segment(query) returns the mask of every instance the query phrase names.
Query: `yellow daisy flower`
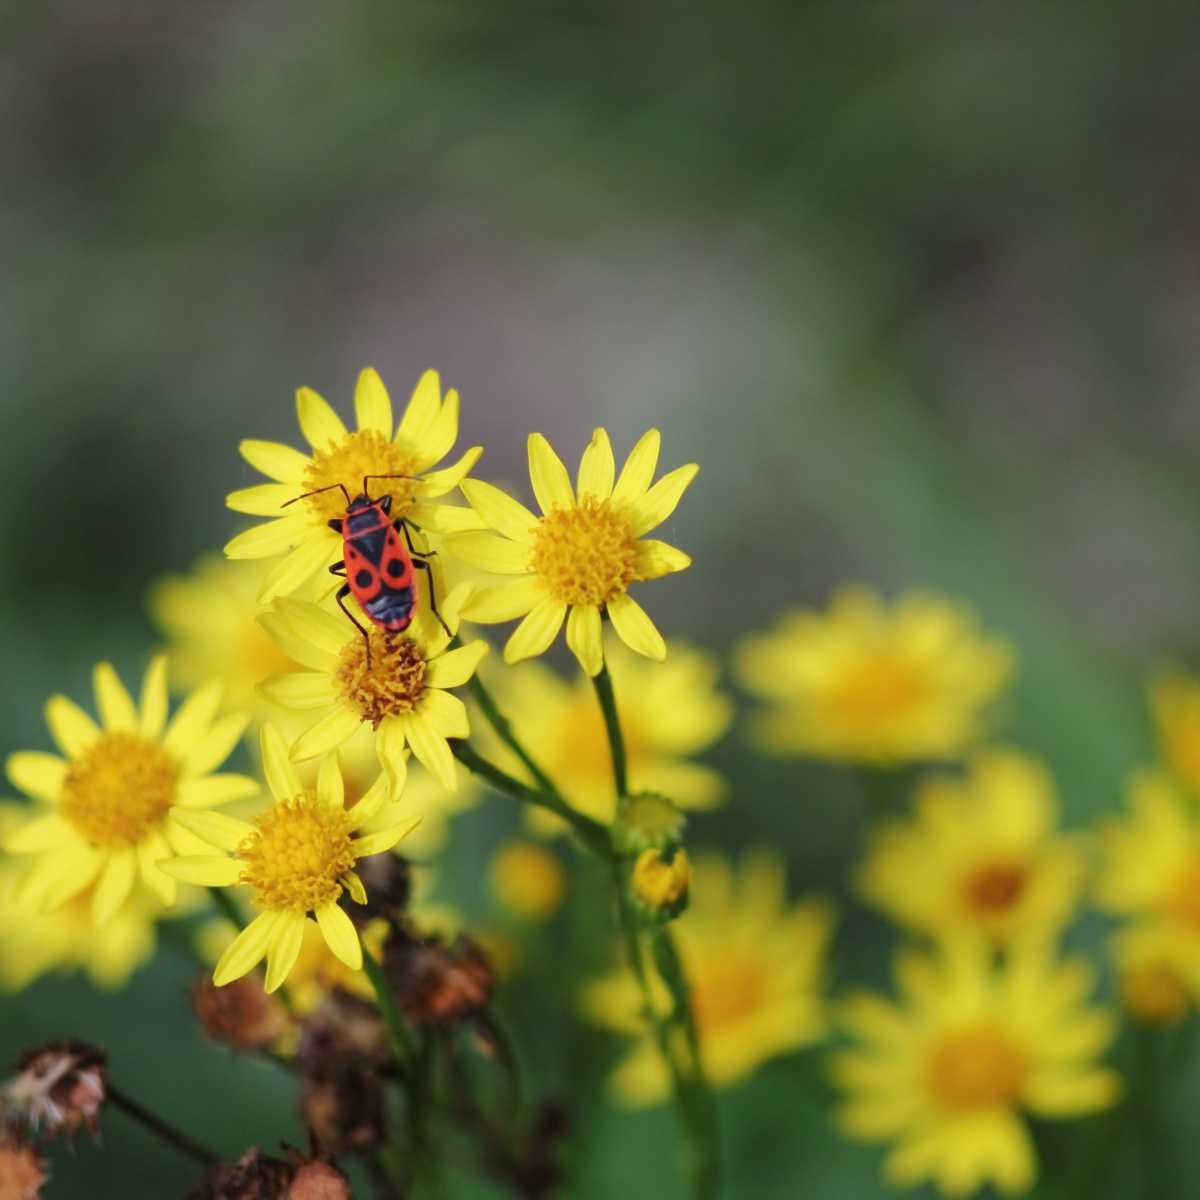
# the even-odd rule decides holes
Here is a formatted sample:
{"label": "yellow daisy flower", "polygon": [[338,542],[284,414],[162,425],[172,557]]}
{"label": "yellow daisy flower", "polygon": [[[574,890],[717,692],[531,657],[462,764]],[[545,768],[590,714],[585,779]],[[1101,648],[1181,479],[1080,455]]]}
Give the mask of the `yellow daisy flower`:
{"label": "yellow daisy flower", "polygon": [[[358,428],[351,433],[325,400],[307,387],[297,391],[299,425],[312,450],[308,455],[280,443],[244,440],[239,449],[246,461],[274,481],[230,493],[226,504],[235,511],[271,519],[234,537],[224,551],[232,559],[261,559],[286,554],[263,578],[258,597],[261,604],[292,592],[319,571],[342,558],[342,538],[327,522],[344,514],[346,501],[337,484],[344,484],[353,496],[361,487],[364,476],[403,475],[415,478],[374,479],[372,497],[392,496],[391,517],[402,517],[419,528],[443,531],[475,528],[478,524],[470,510],[429,502],[454,490],[478,460],[483,448],[473,446],[451,467],[429,472],[452,448],[458,436],[459,397],[453,389],[442,399],[438,373],[430,369],[421,377],[398,425],[394,427],[391,401],[375,369],[367,368],[359,376],[354,399]],[[285,511],[283,506],[305,492],[332,487]]]}
{"label": "yellow daisy flower", "polygon": [[1086,863],[1077,839],[1056,835],[1057,801],[1050,776],[1042,766],[1014,751],[990,750],[974,754],[965,775],[943,775],[927,780],[918,788],[913,819],[883,822],[873,833],[871,849],[857,876],[863,896],[906,927],[934,936],[979,935],[1000,946],[1026,934],[1055,932],[1070,918],[1082,890]]}
{"label": "yellow daisy flower", "polygon": [[1192,1012],[1200,998],[1200,941],[1175,923],[1151,922],[1131,925],[1117,931],[1110,940],[1118,977],[1123,1008],[1135,1019],[1146,1024],[1160,1026],[1175,1024]]}
{"label": "yellow daisy flower", "polygon": [[256,721],[279,718],[279,708],[265,700],[256,687],[267,678],[296,666],[255,619],[262,609],[256,598],[267,569],[259,562],[235,562],[213,555],[204,557],[185,575],[169,575],[157,581],[150,592],[149,607],[153,620],[167,639],[166,653],[173,685],[189,689],[210,678],[219,678],[225,685],[227,702],[233,707],[249,712]]}
{"label": "yellow daisy flower", "polygon": [[[733,714],[730,699],[717,689],[718,667],[713,656],[683,643],[670,642],[670,657],[662,664],[650,664],[610,638],[605,653],[616,680],[616,699],[626,746],[630,791],[663,793],[685,809],[711,808],[724,798],[727,783],[716,769],[688,760],[714,743],[729,727]],[[528,663],[503,673],[496,681],[496,692],[518,735],[575,809],[606,824],[612,820],[615,810],[611,754],[603,718],[589,679],[577,677],[569,683],[539,663]],[[519,760],[495,739],[488,739],[489,755],[520,778],[529,778]],[[555,831],[564,828],[558,818],[530,810],[536,828]]]}
{"label": "yellow daisy flower", "polygon": [[[481,639],[450,649],[451,636],[425,605],[419,609],[407,632],[396,635],[371,629],[369,662],[362,636],[349,623],[308,602],[282,597],[260,621],[284,651],[308,670],[278,676],[261,685],[265,698],[285,708],[323,713],[292,745],[292,758],[300,762],[341,746],[367,722],[375,730],[378,759],[386,769],[400,773],[406,746],[444,787],[455,790],[458,772],[447,738],[467,738],[470,732],[465,704],[447,690],[466,684],[490,647]],[[442,616],[452,630],[457,628],[459,608],[471,585],[459,585],[443,602]]]}
{"label": "yellow daisy flower", "polygon": [[168,723],[167,661],[155,657],[146,674],[137,706],[108,662],[94,668],[94,689],[101,725],[65,696],[54,695],[44,709],[50,731],[64,758],[36,751],[11,754],[5,765],[10,782],[36,802],[37,813],[5,839],[4,848],[11,854],[36,856],[17,893],[21,904],[44,911],[53,910],[93,885],[91,911],[96,926],[108,924],[130,897],[138,877],[168,906],[176,901],[176,882],[159,868],[161,861],[174,853],[190,853],[197,845],[182,818],[257,793],[256,781],[242,775],[213,773],[237,745],[247,720],[243,714],[217,716],[223,692],[219,681],[206,684],[192,693]]}
{"label": "yellow daisy flower", "polygon": [[868,993],[853,995],[842,1007],[844,1023],[859,1045],[832,1058],[834,1080],[849,1095],[837,1116],[841,1129],[853,1139],[894,1142],[883,1166],[889,1184],[905,1187],[932,1180],[947,1196],[967,1196],[989,1182],[1006,1195],[1031,1189],[1036,1175],[1035,1150],[1023,1113],[1043,1118],[1069,1118],[1094,1112],[1112,1104],[1120,1085],[1115,1073],[1095,1062],[1112,1040],[1115,1024],[1108,1011],[1084,1006],[1093,985],[1092,972],[1081,961],[1058,962],[1045,944],[1023,943],[1000,965],[994,964],[991,950],[979,939],[964,939],[933,955],[903,952],[895,960],[899,1000]]}
{"label": "yellow daisy flower", "polygon": [[652,428],[637,443],[616,480],[614,456],[606,430],[596,429],[581,461],[574,491],[566,468],[543,435],[535,433],[528,438],[529,469],[533,490],[543,515],[539,517],[498,488],[478,480],[463,480],[462,491],[482,521],[495,531],[463,532],[447,539],[447,550],[480,569],[519,577],[500,585],[479,590],[463,612],[469,620],[491,623],[523,618],[506,643],[503,656],[508,664],[543,653],[554,641],[565,619],[567,643],[588,675],[597,675],[602,666],[601,616],[606,613],[620,638],[634,651],[660,661],[667,655],[664,641],[648,615],[627,591],[631,583],[653,579],[690,566],[690,558],[672,545],[643,536],[668,519],[699,469],[695,464],[679,467],[651,485],[659,454],[660,433]]}
{"label": "yellow daisy flower", "polygon": [[836,594],[827,613],[797,611],[784,615],[775,631],[745,638],[737,656],[738,672],[747,688],[773,704],[758,717],[754,730],[767,751],[883,765],[955,757],[982,735],[982,709],[997,696],[1011,673],[1011,653],[1003,643],[981,635],[968,611],[942,597],[909,594],[888,611],[876,593],[855,587]]}
{"label": "yellow daisy flower", "polygon": [[1176,777],[1194,792],[1200,793],[1200,679],[1183,671],[1172,670],[1162,674],[1151,683],[1149,691],[1151,710],[1162,755]]}
{"label": "yellow daisy flower", "polygon": [[[699,855],[693,869],[689,907],[676,924],[680,954],[689,982],[703,1065],[713,1086],[728,1087],[748,1076],[765,1060],[819,1040],[825,1029],[821,991],[824,962],[833,924],[832,910],[815,899],[788,905],[782,859],[771,851],[745,854],[735,872],[724,859]],[[630,972],[625,968],[586,986],[582,998],[584,1013],[596,1024],[639,1039],[611,1079],[612,1090],[621,1102],[635,1107],[666,1101],[672,1092],[669,1071],[642,1014],[642,996]],[[670,1009],[665,984],[653,975],[655,1002],[664,1016]]]}
{"label": "yellow daisy flower", "polygon": [[303,789],[279,732],[268,722],[261,730],[261,755],[266,779],[275,802],[251,824],[228,815],[209,812],[188,813],[186,821],[193,833],[210,845],[231,853],[189,855],[169,860],[163,867],[178,879],[208,887],[250,886],[258,915],[242,930],[218,961],[212,978],[219,987],[252,971],[265,956],[267,960],[266,991],[273,992],[285,981],[300,954],[309,913],[313,916],[329,949],[354,971],[362,967],[362,948],[356,928],[338,902],[344,890],[359,904],[367,897],[354,866],[358,859],[391,849],[413,825],[399,824],[366,836],[355,836],[386,802],[392,786],[385,773],[351,809],[345,809],[343,781],[336,753],[329,754],[321,764],[315,789]]}
{"label": "yellow daisy flower", "polygon": [[1095,886],[1097,904],[1118,916],[1164,922],[1200,941],[1200,823],[1194,809],[1172,781],[1158,772],[1144,771],[1133,776],[1128,789],[1129,816],[1104,821],[1099,831],[1101,862]]}

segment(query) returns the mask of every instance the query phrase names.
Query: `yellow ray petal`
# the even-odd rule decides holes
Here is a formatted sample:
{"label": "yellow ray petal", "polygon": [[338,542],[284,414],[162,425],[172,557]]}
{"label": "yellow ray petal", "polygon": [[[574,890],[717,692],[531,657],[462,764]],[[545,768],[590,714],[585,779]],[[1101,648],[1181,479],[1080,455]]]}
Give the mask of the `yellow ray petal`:
{"label": "yellow ray petal", "polygon": [[47,851],[52,852],[72,835],[72,827],[66,820],[55,813],[51,813],[30,820],[10,832],[2,843],[5,852],[18,855],[35,854]]}
{"label": "yellow ray petal", "polygon": [[303,791],[299,778],[290,758],[288,748],[275,726],[268,722],[264,724],[260,733],[260,752],[263,769],[269,788],[277,800],[293,799]]}
{"label": "yellow ray petal", "polygon": [[285,515],[283,507],[298,496],[298,483],[271,483],[256,485],[231,492],[225,498],[226,506],[233,511],[253,516],[276,517]]}
{"label": "yellow ray petal", "polygon": [[[393,780],[389,778],[387,773],[381,772],[369,789],[347,812],[347,822],[351,831],[356,830],[369,822],[383,806],[399,789],[393,789]],[[401,756],[401,771],[406,774],[406,756]]]}
{"label": "yellow ray petal", "polygon": [[327,449],[344,441],[348,434],[344,424],[324,398],[310,388],[302,387],[296,391],[297,416],[302,433],[314,450]]}
{"label": "yellow ray petal", "polygon": [[538,577],[531,574],[490,587],[477,588],[463,606],[462,615],[465,620],[481,623],[495,623],[511,620],[524,615],[547,597]]}
{"label": "yellow ray petal", "polygon": [[344,784],[337,752],[335,751],[323,757],[318,769],[316,792],[318,800],[329,808],[340,810],[344,807]]}
{"label": "yellow ray petal", "polygon": [[274,608],[285,620],[293,632],[327,654],[336,657],[355,634],[348,621],[343,617],[324,610],[311,602],[292,599],[280,599]]}
{"label": "yellow ray petal", "polygon": [[610,440],[605,428],[596,428],[590,443],[583,453],[577,479],[577,491],[580,498],[587,494],[601,500],[609,499],[614,486],[615,462]]}
{"label": "yellow ray petal", "polygon": [[288,484],[299,484],[303,479],[311,461],[309,457],[289,446],[274,442],[247,438],[240,443],[239,450],[245,461],[270,478]]}
{"label": "yellow ray petal", "polygon": [[308,671],[276,675],[259,684],[256,690],[269,701],[287,709],[301,711],[326,708],[338,700],[339,694],[328,672],[320,671]]}
{"label": "yellow ray petal", "polygon": [[210,854],[194,854],[163,859],[158,865],[162,872],[180,881],[201,886],[226,887],[238,884],[241,868],[236,860],[228,857]]}
{"label": "yellow ray petal", "polygon": [[414,389],[396,432],[396,440],[414,448],[418,446],[436,417],[440,407],[440,378],[437,370],[429,369],[423,373]]}
{"label": "yellow ray petal", "polygon": [[628,505],[640,499],[649,487],[656,469],[660,450],[661,436],[659,430],[651,428],[640,438],[629,455],[613,490],[612,497],[614,504]]}
{"label": "yellow ray petal", "polygon": [[100,736],[100,730],[93,720],[76,703],[61,695],[54,695],[45,704],[45,717],[52,737],[64,755],[69,759],[77,758],[87,751]]}
{"label": "yellow ray petal", "polygon": [[521,575],[530,571],[530,550],[527,545],[512,541],[496,533],[488,531],[474,531],[450,535],[445,541],[446,551],[467,564],[492,573]]}
{"label": "yellow ray petal", "polygon": [[504,661],[510,664],[542,653],[549,647],[556,637],[566,616],[567,604],[548,596],[540,601],[525,617],[512,633],[504,649]]}
{"label": "yellow ray petal", "polygon": [[362,716],[340,701],[337,706],[308,729],[296,740],[291,749],[291,757],[294,762],[302,762],[340,747],[357,732],[362,724]]}
{"label": "yellow ray petal", "polygon": [[336,534],[331,530],[312,529],[310,533],[267,573],[262,582],[257,599],[260,604],[268,604],[277,597],[293,592],[320,571],[330,565],[341,555],[341,544]]}
{"label": "yellow ray petal", "polygon": [[220,706],[223,689],[220,680],[211,680],[191,693],[168,724],[162,743],[165,750],[175,758],[183,759],[208,731]]}
{"label": "yellow ray petal", "polygon": [[461,485],[462,493],[484,522],[508,538],[523,545],[531,545],[539,520],[530,510],[498,488],[481,480],[465,478]]}
{"label": "yellow ray petal", "polygon": [[40,752],[22,751],[11,754],[6,761],[6,773],[11,783],[26,795],[52,803],[59,799],[68,768],[67,762],[55,755]]}
{"label": "yellow ray petal", "polygon": [[183,757],[183,767],[186,774],[193,776],[205,775],[215,770],[224,763],[239,742],[247,726],[248,716],[239,713],[227,715],[214,723],[208,731],[193,744]]}
{"label": "yellow ray petal", "polygon": [[668,519],[675,509],[684,492],[694,479],[699,469],[698,464],[687,464],[665,475],[631,506],[629,520],[634,537],[640,537]]}
{"label": "yellow ray petal", "polygon": [[427,665],[424,680],[425,687],[439,689],[458,687],[466,684],[474,674],[481,660],[488,654],[490,647],[480,638],[441,655]]}
{"label": "yellow ray petal", "polygon": [[444,788],[453,791],[457,784],[455,761],[446,738],[418,710],[396,719],[402,723],[408,744],[417,758]]}
{"label": "yellow ray petal", "polygon": [[255,832],[255,827],[247,822],[223,813],[199,809],[183,809],[177,807],[173,813],[174,821],[210,845],[222,850],[233,851],[244,841]]}
{"label": "yellow ray petal", "polygon": [[101,874],[92,896],[91,913],[96,928],[102,928],[108,924],[129,897],[136,877],[137,867],[137,855],[133,847],[128,847],[111,854]]}
{"label": "yellow ray petal", "polygon": [[355,853],[359,859],[385,852],[391,849],[420,824],[420,818],[354,840]]}
{"label": "yellow ray petal", "polygon": [[599,609],[595,607],[574,606],[569,612],[566,627],[566,641],[587,675],[594,676],[599,674],[603,664],[602,625]]}
{"label": "yellow ray petal", "polygon": [[663,661],[666,656],[666,647],[664,639],[642,607],[626,593],[607,603],[607,611],[614,629],[625,644],[635,651],[657,661]]}
{"label": "yellow ray petal", "polygon": [[260,790],[258,782],[249,776],[232,773],[222,773],[198,778],[188,778],[178,781],[175,806],[199,809],[215,807],[253,796]]}
{"label": "yellow ray petal", "polygon": [[415,709],[429,725],[433,729],[443,737],[467,738],[470,733],[466,706],[458,697],[448,692],[431,689],[427,689],[422,695]]}
{"label": "yellow ray petal", "polygon": [[267,948],[268,965],[264,990],[269,994],[274,993],[284,982],[294,966],[299,955],[304,936],[306,918],[303,914],[295,912],[282,913],[271,932]]}
{"label": "yellow ray petal", "polygon": [[328,675],[332,672],[337,660],[335,656],[317,647],[297,634],[285,618],[276,611],[261,614],[256,618],[259,624],[286,655],[298,664]]}
{"label": "yellow ray petal", "polygon": [[168,712],[167,657],[161,654],[153,658],[144,676],[140,697],[140,730],[143,736],[156,739],[160,738],[165,727]]}
{"label": "yellow ray petal", "polygon": [[529,434],[527,445],[530,476],[535,496],[543,513],[547,514],[556,510],[574,507],[575,499],[567,469],[546,438],[540,433]]}
{"label": "yellow ray petal", "polygon": [[421,440],[415,459],[415,467],[418,472],[424,471],[445,457],[453,447],[458,437],[459,419],[459,397],[457,391],[451,389],[447,393],[440,409],[428,426]]}
{"label": "yellow ray petal", "polygon": [[219,988],[247,974],[256,967],[265,955],[275,926],[281,914],[274,912],[264,912],[259,915],[238,935],[221,956],[214,970],[213,981]]}
{"label": "yellow ray petal", "polygon": [[410,508],[407,519],[419,529],[448,534],[484,529],[484,523],[473,508],[433,502],[417,502]]}
{"label": "yellow ray petal", "polygon": [[297,544],[315,529],[310,515],[304,512],[296,512],[257,524],[245,530],[225,544],[224,553],[229,559],[255,559],[274,556],[289,549]]}
{"label": "yellow ray petal", "polygon": [[686,553],[664,542],[651,539],[636,542],[636,562],[635,566],[636,578],[640,580],[650,580],[691,567],[692,560]]}
{"label": "yellow ray petal", "polygon": [[369,366],[359,373],[354,399],[358,430],[373,430],[390,442],[393,431],[393,413],[389,395],[377,371]]}
{"label": "yellow ray petal", "polygon": [[456,463],[439,471],[425,474],[419,483],[414,486],[416,495],[424,499],[433,499],[444,495],[460,485],[483,453],[482,446],[475,446],[466,451]]}
{"label": "yellow ray petal", "polygon": [[138,714],[131,697],[119,678],[111,663],[103,662],[96,665],[93,672],[93,684],[97,707],[105,731],[132,731],[138,728]]}
{"label": "yellow ray petal", "polygon": [[400,716],[387,717],[380,725],[376,737],[376,752],[381,765],[389,778],[389,789],[392,796],[398,795],[407,778],[406,724]]}
{"label": "yellow ray petal", "polygon": [[351,919],[337,903],[330,903],[315,910],[315,915],[323,937],[331,952],[342,962],[353,970],[362,969],[362,949],[358,934]]}
{"label": "yellow ray petal", "polygon": [[158,897],[161,902],[169,907],[175,905],[177,898],[177,881],[164,873],[161,869],[161,861],[170,857],[172,853],[165,837],[159,831],[151,831],[137,846],[138,859],[141,877],[147,887]]}

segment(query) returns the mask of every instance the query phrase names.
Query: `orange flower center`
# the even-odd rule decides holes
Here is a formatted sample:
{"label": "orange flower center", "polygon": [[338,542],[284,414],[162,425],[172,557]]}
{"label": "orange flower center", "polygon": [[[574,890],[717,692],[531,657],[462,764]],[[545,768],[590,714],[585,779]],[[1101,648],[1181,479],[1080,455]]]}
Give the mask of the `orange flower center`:
{"label": "orange flower center", "polygon": [[158,742],[129,732],[106,733],[69,767],[64,784],[60,811],[82,837],[97,846],[120,847],[136,845],[159,826],[175,799],[177,768]]}
{"label": "orange flower center", "polygon": [[999,916],[1009,911],[1021,899],[1028,881],[1028,873],[1024,865],[1008,862],[997,861],[983,865],[969,874],[964,882],[964,893],[969,907],[979,915],[985,917]]}
{"label": "orange flower center", "polygon": [[375,728],[387,717],[412,712],[423,692],[426,661],[419,645],[407,635],[387,635],[373,629],[370,633],[371,660],[368,666],[364,643],[358,636],[343,647],[336,674],[346,700]]}
{"label": "orange flower center", "polygon": [[697,1030],[702,1035],[737,1025],[755,1012],[761,1005],[766,992],[766,974],[761,963],[726,954],[721,959],[689,964],[693,981],[692,998]]}
{"label": "orange flower center", "polygon": [[[311,462],[304,475],[304,486],[297,492],[305,492],[327,487],[332,489],[309,497],[306,501],[319,524],[344,515],[347,501],[337,484],[344,484],[352,498],[359,493],[365,475],[415,475],[417,466],[414,457],[406,448],[386,439],[378,431],[368,429],[349,433],[343,441],[332,447],[313,451]],[[413,506],[415,483],[412,479],[373,479],[367,483],[373,500],[389,494],[392,498],[391,517],[405,516]]]}
{"label": "orange flower center", "polygon": [[857,723],[891,719],[912,709],[926,694],[925,680],[907,663],[887,654],[881,654],[860,664],[843,677],[836,689],[832,704],[846,717]]}
{"label": "orange flower center", "polygon": [[929,1082],[933,1096],[942,1108],[952,1112],[967,1112],[1009,1105],[1017,1099],[1027,1073],[1024,1057],[1001,1030],[989,1024],[982,1024],[945,1037],[935,1048],[930,1061]]}
{"label": "orange flower center", "polygon": [[555,510],[541,518],[536,528],[530,566],[553,597],[571,606],[598,607],[624,593],[636,576],[636,541],[625,513],[613,507],[610,501],[585,495],[574,507]]}
{"label": "orange flower center", "polygon": [[1121,980],[1121,996],[1126,1009],[1135,1017],[1149,1024],[1170,1024],[1182,1018],[1191,1008],[1191,995],[1186,983],[1168,963],[1151,963],[1133,969],[1125,973]]}
{"label": "orange flower center", "polygon": [[1169,907],[1175,918],[1200,929],[1200,851],[1197,851],[1178,876],[1169,899]]}

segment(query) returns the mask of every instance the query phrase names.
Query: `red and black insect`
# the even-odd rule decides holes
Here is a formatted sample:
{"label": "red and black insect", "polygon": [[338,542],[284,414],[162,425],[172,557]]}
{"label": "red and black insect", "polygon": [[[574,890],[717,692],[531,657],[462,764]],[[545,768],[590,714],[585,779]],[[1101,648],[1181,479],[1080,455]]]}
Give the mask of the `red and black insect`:
{"label": "red and black insect", "polygon": [[392,498],[389,494],[373,500],[368,493],[368,480],[386,478],[411,479],[408,475],[364,475],[361,493],[352,499],[344,483],[336,483],[296,496],[284,505],[330,490],[341,489],[347,501],[345,516],[329,520],[328,525],[343,536],[344,559],[328,568],[331,573],[347,580],[335,596],[340,608],[363,636],[368,666],[371,658],[369,634],[344,603],[345,596],[353,594],[367,619],[387,633],[406,631],[413,619],[416,602],[414,568],[426,571],[431,611],[449,634],[449,629],[436,608],[432,571],[429,561],[436,551],[418,552],[413,545],[407,521],[390,517]]}

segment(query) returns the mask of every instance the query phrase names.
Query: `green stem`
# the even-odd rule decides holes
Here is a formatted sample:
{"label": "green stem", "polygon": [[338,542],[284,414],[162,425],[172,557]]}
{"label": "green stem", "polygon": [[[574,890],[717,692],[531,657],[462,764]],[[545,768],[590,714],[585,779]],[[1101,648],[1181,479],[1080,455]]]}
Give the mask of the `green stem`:
{"label": "green stem", "polygon": [[398,1007],[381,965],[365,946],[363,952],[363,966],[374,991],[378,1008],[388,1030],[398,1068],[403,1078],[409,1078],[416,1051],[411,1035]]}
{"label": "green stem", "polygon": [[496,734],[517,756],[544,793],[557,796],[557,789],[551,780],[528,752],[514,732],[510,722],[502,713],[490,692],[476,674],[468,683],[468,689]]}
{"label": "green stem", "polygon": [[601,708],[609,742],[616,790],[619,798],[628,796],[628,778],[626,749],[615,700],[611,677],[605,661],[598,675],[593,677],[592,682]]}

